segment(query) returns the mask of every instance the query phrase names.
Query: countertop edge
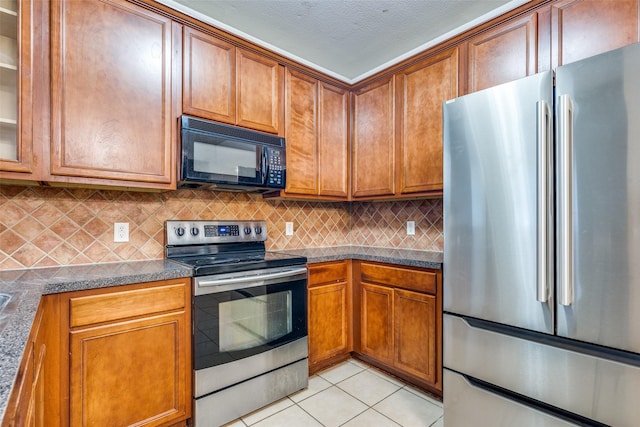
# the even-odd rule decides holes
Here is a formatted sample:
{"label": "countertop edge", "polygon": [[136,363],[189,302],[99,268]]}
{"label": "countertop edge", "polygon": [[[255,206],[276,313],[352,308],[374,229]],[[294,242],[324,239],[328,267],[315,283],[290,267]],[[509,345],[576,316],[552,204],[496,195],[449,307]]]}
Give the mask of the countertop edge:
{"label": "countertop edge", "polygon": [[443,269],[443,253],[439,252],[403,249],[393,249],[376,247],[356,246],[339,246],[337,247],[313,248],[306,249],[278,251],[284,253],[300,255],[307,257],[309,264],[325,262],[345,260],[349,259],[380,262],[404,266],[438,269]]}

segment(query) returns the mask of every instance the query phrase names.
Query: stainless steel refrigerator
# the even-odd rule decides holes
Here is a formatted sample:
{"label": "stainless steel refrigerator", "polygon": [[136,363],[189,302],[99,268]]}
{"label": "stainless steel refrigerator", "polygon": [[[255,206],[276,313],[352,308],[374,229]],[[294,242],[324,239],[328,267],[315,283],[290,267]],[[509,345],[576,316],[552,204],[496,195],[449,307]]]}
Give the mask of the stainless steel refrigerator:
{"label": "stainless steel refrigerator", "polygon": [[444,384],[444,427],[552,426],[581,425],[640,426],[640,47],[639,43],[513,82],[448,101],[444,107]]}

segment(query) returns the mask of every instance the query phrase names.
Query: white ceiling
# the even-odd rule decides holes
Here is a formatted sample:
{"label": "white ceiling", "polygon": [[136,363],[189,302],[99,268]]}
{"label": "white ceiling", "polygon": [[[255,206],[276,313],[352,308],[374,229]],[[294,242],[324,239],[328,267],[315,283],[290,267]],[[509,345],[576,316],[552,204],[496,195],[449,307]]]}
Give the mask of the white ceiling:
{"label": "white ceiling", "polygon": [[414,54],[527,2],[527,0],[159,0],[160,2],[274,51],[351,84],[355,83]]}

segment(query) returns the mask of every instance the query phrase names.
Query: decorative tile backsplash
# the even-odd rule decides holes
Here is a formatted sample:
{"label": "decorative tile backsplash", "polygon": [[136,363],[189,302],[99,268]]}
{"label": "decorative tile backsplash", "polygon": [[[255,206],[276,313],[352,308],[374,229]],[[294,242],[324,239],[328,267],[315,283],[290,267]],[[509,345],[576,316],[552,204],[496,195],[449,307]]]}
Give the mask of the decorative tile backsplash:
{"label": "decorative tile backsplash", "polygon": [[[443,220],[442,199],[419,200],[388,202],[363,202],[353,203],[351,207],[351,244],[408,249],[435,251],[442,251],[444,246],[443,235]],[[407,235],[407,221],[415,221],[415,235]]]}
{"label": "decorative tile backsplash", "polygon": [[[269,236],[266,248],[275,250],[347,245],[352,244],[437,251],[442,249],[442,205],[440,199],[399,202],[351,203],[329,203],[274,200],[263,200],[261,195],[241,193],[184,190],[162,193],[129,192],[88,189],[70,189],[0,185],[0,270],[30,267],[39,267],[164,258],[164,221],[170,219],[266,219]],[[113,243],[113,226],[114,222],[129,222],[131,240],[126,243]],[[416,236],[406,236],[406,220],[416,221]],[[285,222],[294,222],[294,236],[285,236]]]}

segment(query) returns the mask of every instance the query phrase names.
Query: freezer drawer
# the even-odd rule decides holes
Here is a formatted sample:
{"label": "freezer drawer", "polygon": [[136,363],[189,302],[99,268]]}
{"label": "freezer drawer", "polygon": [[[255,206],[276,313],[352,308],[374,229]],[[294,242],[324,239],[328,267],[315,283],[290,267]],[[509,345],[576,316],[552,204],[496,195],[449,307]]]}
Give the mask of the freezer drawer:
{"label": "freezer drawer", "polygon": [[[448,314],[444,314],[444,367],[545,403],[552,406],[604,424],[620,427],[635,427],[640,425],[640,412],[637,407],[640,394],[640,357],[630,355],[625,360],[620,353],[610,355],[617,360],[606,359],[595,347],[588,347],[584,344],[575,346],[590,354],[558,347],[554,344],[570,345],[569,341],[540,334],[528,333],[525,339],[520,329],[498,326],[504,331],[486,330],[487,324]],[[451,392],[445,385],[445,396]]]}
{"label": "freezer drawer", "polygon": [[444,427],[461,427],[465,426],[484,427],[564,427],[577,425],[520,403],[471,384],[465,377],[457,373],[444,369],[444,388],[446,392],[444,396]]}

